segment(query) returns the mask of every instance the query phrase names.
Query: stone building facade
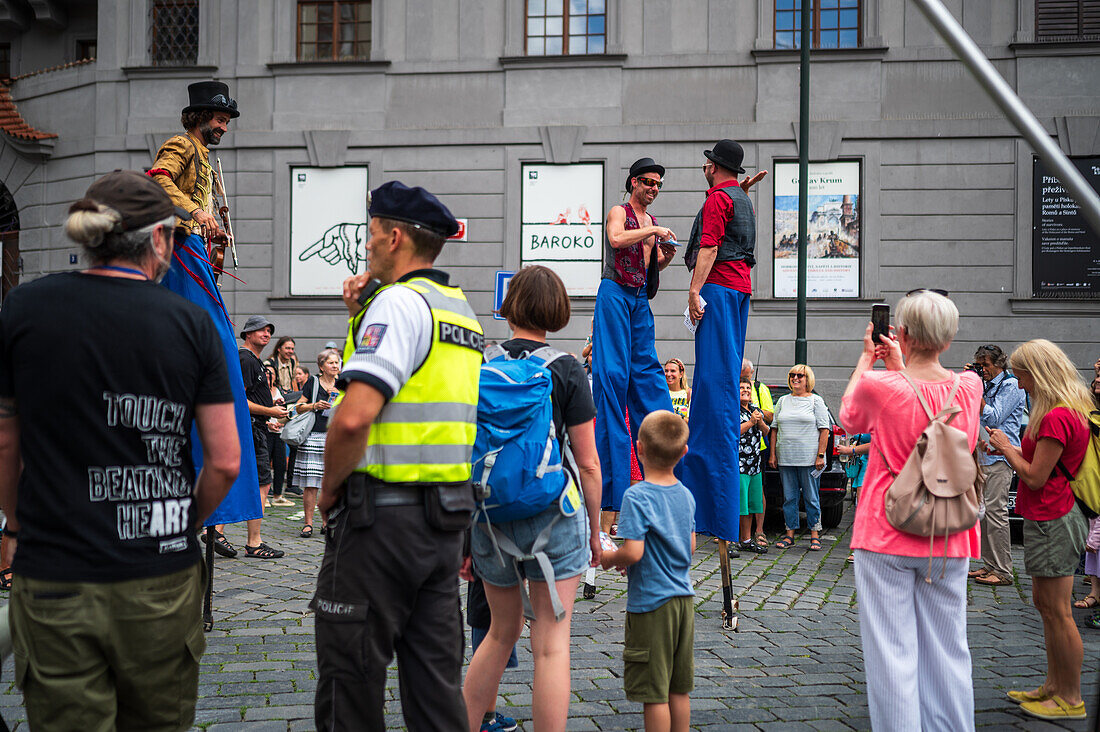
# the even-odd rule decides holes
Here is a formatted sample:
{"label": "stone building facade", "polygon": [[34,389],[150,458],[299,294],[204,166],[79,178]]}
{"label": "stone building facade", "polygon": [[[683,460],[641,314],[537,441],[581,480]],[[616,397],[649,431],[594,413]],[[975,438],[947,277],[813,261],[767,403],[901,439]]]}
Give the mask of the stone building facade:
{"label": "stone building facade", "polygon": [[[212,77],[228,83],[243,112],[216,152],[224,167],[237,236],[242,284],[223,277],[224,297],[235,321],[262,312],[298,341],[304,361],[327,340],[342,340],[345,317],[338,297],[294,294],[292,228],[327,219],[324,203],[292,216],[296,171],[366,167],[370,188],[392,178],[431,189],[468,223],[467,241],[448,244],[440,262],[466,290],[491,339],[507,338],[506,325],[492,316],[496,272],[520,267],[524,176],[531,164],[600,164],[603,210],[622,201],[622,183],[632,160],[651,155],[667,167],[664,186],[651,211],[685,241],[704,189],[702,151],[726,136],[743,142],[748,173],[798,159],[798,52],[780,40],[791,0],[566,0],[563,12],[550,0],[382,0],[352,4],[345,54],[317,40],[317,3],[277,0],[4,0],[0,5],[0,52],[9,51],[10,101],[0,92],[0,179],[8,196],[5,277],[27,279],[80,266],[60,229],[67,208],[96,176],[117,168],[148,169],[159,143],[178,130],[188,82]],[[895,301],[909,289],[925,286],[946,288],[964,316],[959,336],[946,360],[960,367],[981,343],[1016,344],[1041,335],[1061,343],[1081,367],[1089,367],[1098,355],[1100,299],[1032,297],[1033,154],[910,2],[903,0],[838,0],[839,8],[855,7],[856,28],[812,53],[810,157],[816,162],[858,161],[859,265],[855,297],[811,299],[808,318],[809,354],[821,391],[836,410],[873,302]],[[1050,35],[1042,0],[948,0],[947,5],[1068,154],[1100,156],[1100,38],[1090,28]],[[771,175],[751,192],[758,220],[758,253],[746,351],[768,383],[782,383],[793,356],[795,301],[774,297],[776,177]],[[694,362],[692,338],[682,323],[689,273],[678,258],[666,272],[654,305],[659,355]],[[591,16],[585,53],[533,55],[533,44],[584,44],[557,27],[553,13]],[[555,342],[577,352],[587,333],[594,299],[578,295],[573,320]],[[822,4],[820,30],[837,20]],[[851,229],[851,199],[843,203]]]}

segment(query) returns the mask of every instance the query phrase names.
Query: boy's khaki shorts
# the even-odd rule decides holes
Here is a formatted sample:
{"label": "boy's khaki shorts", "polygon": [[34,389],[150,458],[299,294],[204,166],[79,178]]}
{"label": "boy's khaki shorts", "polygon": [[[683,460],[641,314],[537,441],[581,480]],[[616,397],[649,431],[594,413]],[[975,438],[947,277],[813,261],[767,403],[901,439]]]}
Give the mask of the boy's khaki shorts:
{"label": "boy's khaki shorts", "polygon": [[694,667],[693,656],[694,608],[692,596],[673,597],[655,610],[643,613],[627,613],[625,628],[624,667],[624,685],[626,696],[631,702],[664,704],[668,702],[669,694],[687,694],[692,691]]}

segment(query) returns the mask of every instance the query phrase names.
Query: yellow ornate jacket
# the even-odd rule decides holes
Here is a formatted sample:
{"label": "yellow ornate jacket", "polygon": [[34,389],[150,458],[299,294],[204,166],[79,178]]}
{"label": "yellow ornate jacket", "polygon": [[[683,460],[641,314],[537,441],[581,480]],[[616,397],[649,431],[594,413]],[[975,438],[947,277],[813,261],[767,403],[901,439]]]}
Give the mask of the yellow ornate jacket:
{"label": "yellow ornate jacket", "polygon": [[[209,161],[209,149],[201,141],[188,134],[180,134],[169,139],[160,148],[149,175],[165,189],[174,204],[192,213],[199,208],[213,214],[211,199],[212,171]],[[198,230],[198,224],[192,220],[183,223],[194,232]]]}

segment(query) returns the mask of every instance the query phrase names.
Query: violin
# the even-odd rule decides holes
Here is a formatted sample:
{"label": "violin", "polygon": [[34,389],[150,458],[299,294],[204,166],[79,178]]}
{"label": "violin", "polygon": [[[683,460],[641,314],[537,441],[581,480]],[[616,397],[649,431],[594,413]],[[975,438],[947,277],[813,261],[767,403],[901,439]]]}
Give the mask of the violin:
{"label": "violin", "polygon": [[216,159],[217,171],[211,171],[213,182],[211,193],[213,204],[222,223],[221,228],[217,233],[208,233],[204,230],[210,261],[213,267],[215,283],[217,282],[223,269],[227,247],[232,255],[234,270],[238,269],[239,264],[235,247],[235,238],[233,233],[227,195],[223,184],[224,176],[219,158]]}

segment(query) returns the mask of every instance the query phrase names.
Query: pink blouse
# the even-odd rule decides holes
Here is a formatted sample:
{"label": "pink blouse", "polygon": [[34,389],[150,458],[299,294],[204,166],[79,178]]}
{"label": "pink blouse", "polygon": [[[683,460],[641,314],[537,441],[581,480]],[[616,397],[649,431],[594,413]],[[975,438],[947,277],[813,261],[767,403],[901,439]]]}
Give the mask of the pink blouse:
{"label": "pink blouse", "polygon": [[[840,422],[849,434],[868,432],[872,434],[871,449],[864,482],[859,495],[851,543],[851,548],[902,556],[925,557],[929,556],[929,538],[898,531],[889,524],[885,516],[885,494],[893,478],[883,463],[883,454],[895,473],[900,471],[927,422],[927,417],[912,389],[900,373],[889,371],[868,371],[862,375],[853,392],[842,400]],[[954,402],[963,409],[950,424],[966,432],[971,450],[975,447],[978,438],[980,401],[982,396],[982,382],[975,373],[964,372]],[[980,558],[980,532],[977,524],[973,529],[948,536],[946,556]],[[939,412],[955,382],[953,378],[939,382],[925,382],[914,380],[933,412]],[[944,556],[944,538],[936,537],[932,544],[933,556]]]}

